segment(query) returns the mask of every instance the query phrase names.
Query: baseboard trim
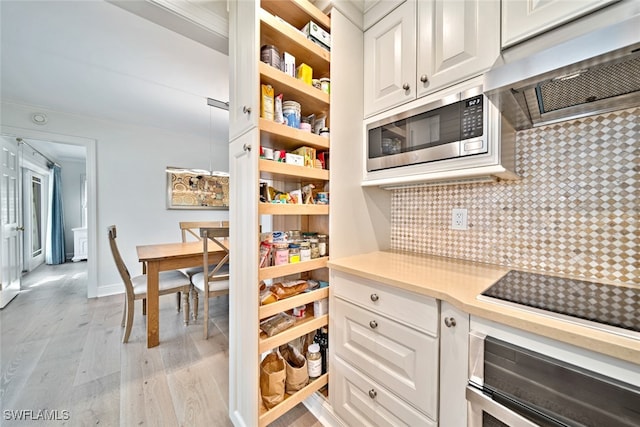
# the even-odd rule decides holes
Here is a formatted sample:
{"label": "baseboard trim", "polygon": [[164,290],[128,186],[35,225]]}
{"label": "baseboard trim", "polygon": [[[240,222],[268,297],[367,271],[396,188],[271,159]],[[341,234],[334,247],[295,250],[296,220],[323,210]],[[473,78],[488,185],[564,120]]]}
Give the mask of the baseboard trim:
{"label": "baseboard trim", "polygon": [[306,407],[319,421],[323,426],[336,427],[347,427],[333,412],[331,405],[325,397],[318,392],[312,394],[302,402]]}
{"label": "baseboard trim", "polygon": [[99,286],[97,289],[97,297],[102,297],[125,293],[124,292],[124,287],[121,283],[117,283],[115,284],[107,285],[103,286]]}

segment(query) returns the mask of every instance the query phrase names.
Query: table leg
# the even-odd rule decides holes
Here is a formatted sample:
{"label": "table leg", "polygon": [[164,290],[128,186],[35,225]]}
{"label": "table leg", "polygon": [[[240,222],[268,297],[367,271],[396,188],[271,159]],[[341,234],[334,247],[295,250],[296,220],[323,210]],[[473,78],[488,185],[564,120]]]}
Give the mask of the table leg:
{"label": "table leg", "polygon": [[149,262],[147,266],[147,347],[149,348],[154,347],[159,345],[159,264],[155,262]]}

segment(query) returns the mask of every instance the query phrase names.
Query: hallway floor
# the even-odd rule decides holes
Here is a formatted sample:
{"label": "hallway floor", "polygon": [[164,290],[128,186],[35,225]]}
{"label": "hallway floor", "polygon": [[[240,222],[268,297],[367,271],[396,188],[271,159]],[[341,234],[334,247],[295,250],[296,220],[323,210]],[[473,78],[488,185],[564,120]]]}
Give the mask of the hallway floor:
{"label": "hallway floor", "polygon": [[[58,420],[54,421],[38,421],[36,425],[105,426],[161,425],[166,426],[232,426],[228,416],[228,296],[210,300],[211,323],[208,341],[202,338],[202,318],[184,327],[181,314],[175,310],[175,297],[171,295],[160,297],[160,345],[152,349],[146,349],[145,319],[142,315],[141,301],[137,301],[132,332],[128,344],[121,343],[123,329],[120,325],[124,300],[123,295],[91,299],[86,298],[87,280],[86,263],[80,262],[54,266],[42,265],[23,279],[23,290],[0,314],[0,396],[1,426],[24,426],[32,423],[11,419],[19,416],[36,417],[46,410]],[[301,403],[271,426],[318,427],[322,425]]]}

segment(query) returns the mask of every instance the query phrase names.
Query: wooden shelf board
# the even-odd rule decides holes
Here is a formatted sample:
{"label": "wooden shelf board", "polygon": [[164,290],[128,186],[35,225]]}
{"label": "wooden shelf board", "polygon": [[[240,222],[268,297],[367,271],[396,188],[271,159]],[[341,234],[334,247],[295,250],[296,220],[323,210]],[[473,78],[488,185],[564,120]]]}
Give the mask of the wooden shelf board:
{"label": "wooden shelf board", "polygon": [[264,353],[289,342],[296,338],[327,325],[328,323],[328,315],[323,315],[317,318],[311,313],[307,312],[304,318],[297,320],[295,325],[271,337],[267,337],[265,333],[260,333],[259,346],[259,353]]}
{"label": "wooden shelf board", "polygon": [[[314,78],[330,77],[330,52],[309,40],[298,30],[288,25],[263,9],[260,9],[259,14],[261,23],[260,28],[260,35],[261,45],[269,44],[278,47],[281,54],[285,51],[293,55],[296,59],[296,67],[303,62],[313,68],[313,74]],[[282,48],[286,45],[286,49]]]}
{"label": "wooden shelf board", "polygon": [[312,21],[322,27],[328,32],[330,32],[331,19],[313,4],[306,0],[292,0],[283,5],[284,0],[261,0],[261,7],[274,15],[277,15],[289,23],[298,28],[302,28],[307,22]]}
{"label": "wooden shelf board", "polygon": [[271,304],[264,305],[259,308],[259,321],[284,311],[318,300],[329,297],[329,289],[326,287],[312,291],[299,294]]}
{"label": "wooden shelf board", "polygon": [[329,170],[295,165],[264,159],[260,159],[259,164],[260,178],[265,179],[283,181],[292,181],[297,182],[313,180],[314,181],[329,181]]}
{"label": "wooden shelf board", "polygon": [[318,115],[322,114],[329,115],[330,95],[291,76],[278,69],[260,61],[259,68],[261,84],[270,84],[274,89],[274,95],[283,94],[283,101],[293,100],[301,104],[301,113],[303,117],[312,114]]}
{"label": "wooden shelf board", "polygon": [[303,401],[312,394],[319,390],[323,387],[328,384],[328,373],[326,373],[311,382],[301,390],[292,395],[285,395],[285,400],[269,410],[265,407],[261,400],[259,403],[259,426],[261,427],[266,426],[290,410],[299,403]]}
{"label": "wooden shelf board", "polygon": [[310,133],[268,120],[261,118],[259,120],[259,126],[261,138],[261,145],[276,149],[284,149],[288,151],[295,149],[301,146],[306,146],[314,148],[318,151],[324,151],[329,150],[330,140],[313,133]]}
{"label": "wooden shelf board", "polygon": [[267,203],[259,203],[259,214],[262,215],[329,215],[329,205],[321,205],[311,204],[305,205],[289,204]]}

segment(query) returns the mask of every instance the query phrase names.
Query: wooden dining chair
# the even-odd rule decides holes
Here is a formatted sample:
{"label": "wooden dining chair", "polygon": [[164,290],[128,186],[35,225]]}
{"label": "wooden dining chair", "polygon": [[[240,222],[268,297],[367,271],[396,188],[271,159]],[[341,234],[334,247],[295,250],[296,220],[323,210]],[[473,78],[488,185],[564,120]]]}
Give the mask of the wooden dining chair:
{"label": "wooden dining chair", "polygon": [[[110,225],[108,229],[109,243],[114,260],[122,280],[125,286],[125,301],[121,326],[125,327],[122,342],[127,343],[130,335],[133,322],[135,300],[142,299],[143,309],[143,315],[146,315],[147,278],[146,274],[131,277],[129,272],[121,256],[116,243],[117,234],[115,225]],[[182,299],[182,308],[184,316],[184,324],[188,326],[189,316],[189,293],[192,286],[187,276],[178,270],[172,270],[159,272],[159,295],[163,295],[175,293],[177,296],[177,311],[180,312],[181,307],[180,300]]]}
{"label": "wooden dining chair", "polygon": [[[201,241],[200,230],[202,228],[229,227],[229,221],[184,221],[179,223],[181,234],[182,242],[185,243],[189,241]],[[195,274],[203,271],[203,267],[200,266],[196,267],[192,267],[179,269],[190,278]]]}
{"label": "wooden dining chair", "polygon": [[[229,227],[211,227],[200,229],[200,235],[203,245],[203,271],[192,275],[191,282],[193,286],[193,314],[194,320],[197,320],[198,308],[198,294],[202,292],[204,299],[204,338],[208,339],[209,303],[209,298],[221,296],[229,293],[229,250],[221,240],[229,237]],[[209,260],[209,244],[216,244],[225,254],[219,262],[210,265]],[[207,271],[207,276],[203,272]]]}

